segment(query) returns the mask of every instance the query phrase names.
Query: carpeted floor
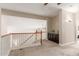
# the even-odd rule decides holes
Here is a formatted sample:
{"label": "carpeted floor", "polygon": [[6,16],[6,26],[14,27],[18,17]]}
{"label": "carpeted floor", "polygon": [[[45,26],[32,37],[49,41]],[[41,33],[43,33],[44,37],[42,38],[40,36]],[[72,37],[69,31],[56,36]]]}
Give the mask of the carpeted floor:
{"label": "carpeted floor", "polygon": [[79,43],[70,45],[71,46],[62,46],[62,47],[55,43],[47,40],[45,40],[44,42],[43,40],[43,45],[42,46],[32,47],[24,48],[21,50],[17,49],[19,50],[12,50],[9,55],[10,56],[79,56]]}

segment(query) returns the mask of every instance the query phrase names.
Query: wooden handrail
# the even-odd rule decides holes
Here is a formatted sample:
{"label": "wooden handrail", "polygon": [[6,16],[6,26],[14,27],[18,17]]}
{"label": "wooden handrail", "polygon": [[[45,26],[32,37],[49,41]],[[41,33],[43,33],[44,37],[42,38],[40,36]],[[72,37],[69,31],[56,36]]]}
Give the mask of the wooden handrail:
{"label": "wooden handrail", "polygon": [[[19,34],[41,34],[41,32],[31,32],[27,33],[8,33],[0,36],[2,37],[9,36],[7,35]],[[44,30],[42,33],[46,33]]]}

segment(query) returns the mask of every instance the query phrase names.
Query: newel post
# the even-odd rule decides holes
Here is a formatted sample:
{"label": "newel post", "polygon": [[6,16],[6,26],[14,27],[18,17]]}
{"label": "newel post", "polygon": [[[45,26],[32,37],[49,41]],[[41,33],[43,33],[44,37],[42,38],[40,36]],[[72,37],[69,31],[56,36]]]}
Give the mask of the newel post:
{"label": "newel post", "polygon": [[36,33],[36,41],[37,39],[37,29],[35,35]]}
{"label": "newel post", "polygon": [[42,47],[42,29],[41,31],[41,37],[40,42]]}

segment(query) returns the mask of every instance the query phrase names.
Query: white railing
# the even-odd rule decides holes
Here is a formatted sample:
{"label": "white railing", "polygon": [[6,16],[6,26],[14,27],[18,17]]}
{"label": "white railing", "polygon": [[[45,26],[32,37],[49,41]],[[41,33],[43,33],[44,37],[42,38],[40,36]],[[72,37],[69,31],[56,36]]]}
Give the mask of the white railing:
{"label": "white railing", "polygon": [[45,33],[41,31],[42,32],[37,32],[37,31],[33,33],[11,33],[4,35],[1,36],[2,40],[2,55],[5,55],[3,54],[7,55],[11,49],[17,49],[31,46],[42,45],[42,33]]}

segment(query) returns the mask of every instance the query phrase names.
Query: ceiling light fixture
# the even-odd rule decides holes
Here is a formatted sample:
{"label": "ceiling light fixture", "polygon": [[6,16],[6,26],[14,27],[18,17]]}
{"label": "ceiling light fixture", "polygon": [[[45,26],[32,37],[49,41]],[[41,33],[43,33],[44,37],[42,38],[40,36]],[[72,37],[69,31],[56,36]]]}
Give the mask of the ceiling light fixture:
{"label": "ceiling light fixture", "polygon": [[45,7],[48,3],[44,3]]}
{"label": "ceiling light fixture", "polygon": [[57,5],[60,5],[62,3],[57,3]]}

